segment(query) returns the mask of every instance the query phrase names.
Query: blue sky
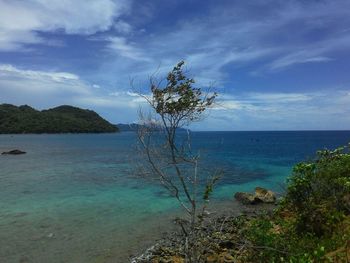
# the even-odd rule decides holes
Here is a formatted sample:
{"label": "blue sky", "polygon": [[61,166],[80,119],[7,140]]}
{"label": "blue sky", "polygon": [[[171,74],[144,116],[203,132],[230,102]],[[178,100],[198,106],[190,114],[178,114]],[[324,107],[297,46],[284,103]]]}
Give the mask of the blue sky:
{"label": "blue sky", "polygon": [[137,121],[137,110],[146,104],[135,94],[129,82],[132,78],[135,89],[148,93],[148,77],[156,71],[159,76],[166,73],[180,60],[185,60],[190,73],[196,80],[198,86],[214,86],[219,94],[218,103],[210,112],[205,120],[191,127],[198,130],[285,130],[350,129],[350,0],[254,0],[250,1],[220,0],[215,1],[179,0],[175,1],[153,0],[146,1],[118,0],[0,0],[0,103],[27,104],[40,109],[66,104],[93,109],[113,123]]}

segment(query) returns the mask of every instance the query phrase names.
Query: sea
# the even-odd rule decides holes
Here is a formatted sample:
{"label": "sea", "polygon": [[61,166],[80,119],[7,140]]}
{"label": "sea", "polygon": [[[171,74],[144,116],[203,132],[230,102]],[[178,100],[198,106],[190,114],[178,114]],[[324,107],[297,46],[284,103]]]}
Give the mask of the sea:
{"label": "sea", "polygon": [[[79,263],[126,262],[163,236],[172,228],[174,216],[182,213],[178,205],[157,182],[138,175],[137,170],[140,160],[138,153],[137,138],[132,131],[112,134],[17,135],[0,135],[0,152],[15,149],[26,151],[24,155],[0,155],[0,263],[22,262],[47,263],[66,262]],[[213,203],[224,203],[223,209],[229,209],[236,205],[233,196],[236,191],[253,191],[256,186],[266,187],[281,195],[285,190],[285,182],[292,172],[292,167],[299,162],[313,159],[317,150],[330,149],[349,144],[350,140],[350,131],[274,131],[252,132],[191,132],[193,151],[200,155],[200,166],[220,169],[224,173],[216,186],[212,197]]]}

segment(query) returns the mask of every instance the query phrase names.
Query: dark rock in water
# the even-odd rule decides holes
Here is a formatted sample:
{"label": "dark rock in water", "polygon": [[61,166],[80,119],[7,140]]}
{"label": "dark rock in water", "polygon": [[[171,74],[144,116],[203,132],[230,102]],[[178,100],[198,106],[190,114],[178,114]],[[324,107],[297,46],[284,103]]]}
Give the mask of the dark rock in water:
{"label": "dark rock in water", "polygon": [[255,198],[259,199],[260,200],[265,203],[275,203],[276,199],[276,195],[271,191],[261,187],[256,187],[255,190]]}
{"label": "dark rock in water", "polygon": [[260,202],[261,202],[261,200],[257,198],[252,194],[243,192],[236,192],[234,196],[236,200],[237,200],[244,204],[256,204]]}
{"label": "dark rock in water", "polygon": [[16,149],[14,150],[9,151],[5,152],[2,152],[2,155],[15,155],[26,154],[26,152]]}

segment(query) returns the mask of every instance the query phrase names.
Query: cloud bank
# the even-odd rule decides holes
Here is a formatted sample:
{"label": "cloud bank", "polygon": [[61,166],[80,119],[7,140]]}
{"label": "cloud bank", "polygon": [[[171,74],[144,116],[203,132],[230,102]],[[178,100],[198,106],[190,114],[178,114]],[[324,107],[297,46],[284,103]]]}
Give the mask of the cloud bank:
{"label": "cloud bank", "polygon": [[190,76],[195,78],[199,86],[214,85],[221,96],[219,102],[204,123],[194,125],[198,129],[224,130],[276,129],[350,129],[348,108],[350,79],[347,69],[350,65],[350,0],[321,1],[280,0],[234,1],[168,1],[152,0],[148,1],[108,0],[74,0],[56,1],[38,0],[18,1],[0,0],[0,101],[18,104],[28,103],[40,109],[66,103],[95,109],[114,122],[131,122],[137,119],[137,109],[143,102],[130,91],[130,78],[144,92],[148,92],[148,79],[155,71],[160,76],[165,75],[180,60],[186,60]]}
{"label": "cloud bank", "polygon": [[[329,127],[340,129],[345,129],[350,121],[350,92],[345,90],[336,90],[331,92],[324,90],[311,93],[243,93],[239,95],[220,94],[217,102],[210,112],[204,124],[210,130],[282,130],[309,129],[329,129]],[[1,92],[0,99],[6,97],[8,103],[21,104],[30,104],[34,105],[41,99],[41,108],[47,108],[64,104],[71,104],[86,108],[91,108],[97,111],[114,122],[132,122],[137,121],[137,111],[139,107],[147,108],[145,100],[132,91],[122,91],[106,94],[101,87],[96,88],[96,84],[90,84],[82,80],[79,76],[66,72],[52,72],[36,71],[19,69],[10,65],[0,65],[0,82]],[[193,129],[201,129],[203,124],[194,124]]]}
{"label": "cloud bank", "polygon": [[[104,0],[97,1],[91,0],[70,0],[66,1],[56,0],[31,0],[25,1],[13,0],[9,1],[5,0],[0,0],[0,50],[7,51],[19,50],[26,44],[48,44],[49,42],[38,33],[41,32],[62,32],[68,34],[73,34],[90,35],[101,31],[105,31],[114,25],[115,20],[128,10],[129,5],[128,1],[118,0],[120,1]],[[119,21],[121,31],[128,27],[126,22]]]}

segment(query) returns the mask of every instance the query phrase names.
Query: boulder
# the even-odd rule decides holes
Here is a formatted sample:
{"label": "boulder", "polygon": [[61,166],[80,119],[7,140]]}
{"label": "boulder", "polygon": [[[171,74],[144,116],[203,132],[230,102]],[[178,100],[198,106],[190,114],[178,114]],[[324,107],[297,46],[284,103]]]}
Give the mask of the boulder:
{"label": "boulder", "polygon": [[244,192],[236,192],[234,196],[236,200],[237,200],[244,204],[256,204],[260,202],[261,202],[261,200],[256,198],[253,194],[248,193]]}
{"label": "boulder", "polygon": [[234,194],[235,199],[246,205],[248,204],[253,205],[261,203],[275,203],[276,201],[276,194],[271,191],[261,187],[256,187],[255,190],[255,194],[248,193],[244,192],[238,192]]}
{"label": "boulder", "polygon": [[212,254],[206,256],[206,263],[231,263],[235,262],[235,260],[233,256],[228,252],[225,251],[219,254],[216,253]]}
{"label": "boulder", "polygon": [[261,187],[256,187],[255,190],[255,198],[259,199],[261,202],[266,203],[275,203],[276,199],[276,195],[271,191]]}
{"label": "boulder", "polygon": [[344,206],[348,209],[350,210],[350,194],[346,194],[343,198]]}
{"label": "boulder", "polygon": [[9,151],[5,152],[2,152],[2,155],[16,155],[25,154],[26,152],[16,149],[14,150]]}

